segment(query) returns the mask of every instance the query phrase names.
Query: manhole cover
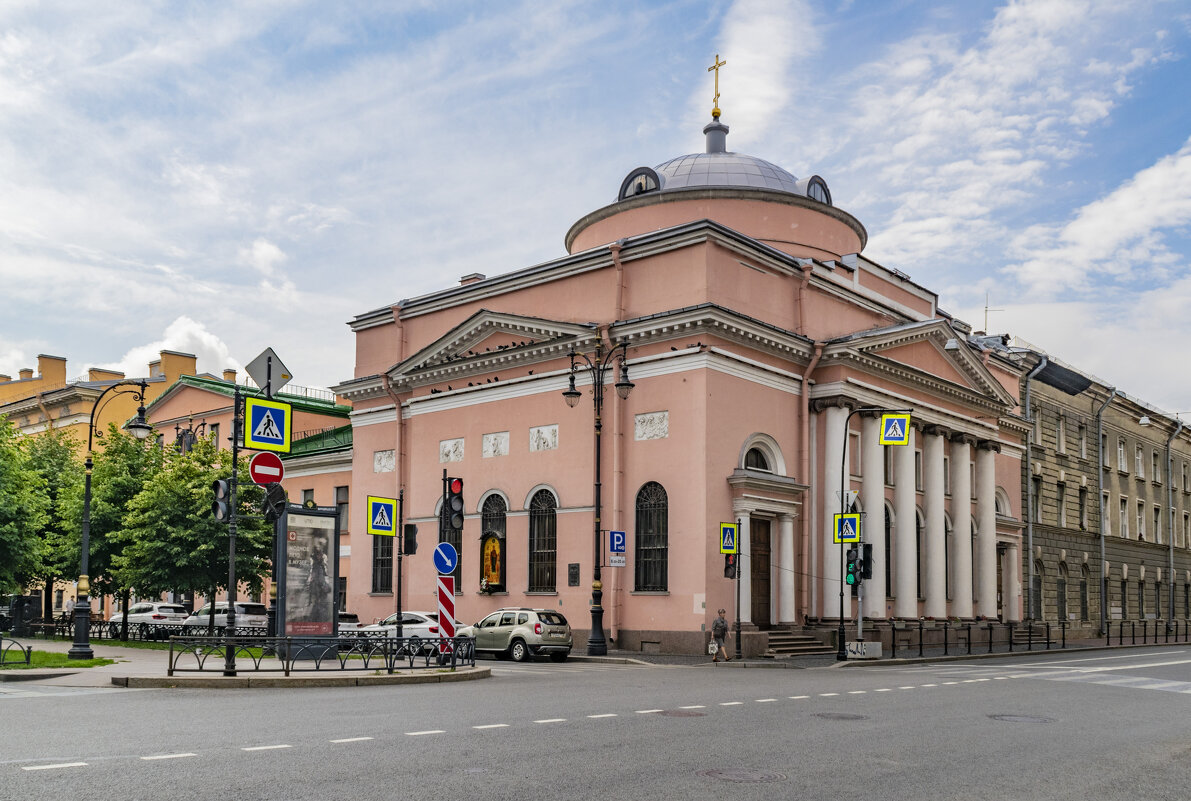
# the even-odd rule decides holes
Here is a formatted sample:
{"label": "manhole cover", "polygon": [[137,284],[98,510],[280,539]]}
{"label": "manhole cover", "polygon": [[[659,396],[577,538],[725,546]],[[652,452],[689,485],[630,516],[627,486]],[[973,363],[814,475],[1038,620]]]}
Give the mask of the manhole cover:
{"label": "manhole cover", "polygon": [[665,710],[659,713],[661,716],[678,717],[694,717],[705,716],[705,713],[689,710]]}
{"label": "manhole cover", "polygon": [[867,716],[857,714],[828,712],[816,713],[815,716],[818,717],[831,720],[846,720],[851,721],[868,719]]}
{"label": "manhole cover", "polygon": [[765,771],[751,771],[740,769],[711,769],[696,772],[700,776],[725,781],[740,783],[765,783],[785,781],[788,777],[781,773]]}
{"label": "manhole cover", "polygon": [[1040,716],[1005,714],[999,714],[995,715],[989,715],[990,718],[998,721],[1018,723],[1048,723],[1055,722],[1054,719]]}

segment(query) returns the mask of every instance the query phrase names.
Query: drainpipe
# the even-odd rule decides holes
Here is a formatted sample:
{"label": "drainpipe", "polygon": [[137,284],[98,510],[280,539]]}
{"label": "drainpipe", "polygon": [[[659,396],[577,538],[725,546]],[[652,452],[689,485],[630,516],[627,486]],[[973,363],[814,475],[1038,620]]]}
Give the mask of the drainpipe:
{"label": "drainpipe", "polygon": [[1105,637],[1107,622],[1107,576],[1105,568],[1106,546],[1106,528],[1105,519],[1107,511],[1104,506],[1103,493],[1103,472],[1105,468],[1106,448],[1103,437],[1103,412],[1119,393],[1115,386],[1096,413],[1097,427],[1097,435],[1098,467],[1097,476],[1099,519],[1100,569],[1100,627],[1099,634]]}
{"label": "drainpipe", "polygon": [[[803,482],[809,482],[810,470],[809,437],[809,413],[810,377],[820,360],[825,342],[815,342],[813,356],[804,372],[800,397],[800,444],[799,475]],[[810,504],[805,501],[802,519],[800,574],[802,578],[799,595],[801,600],[799,604],[805,618],[809,609],[809,546],[812,523],[808,511]],[[804,283],[808,274],[804,271]]]}
{"label": "drainpipe", "polygon": [[1184,427],[1184,423],[1179,419],[1178,424],[1166,443],[1166,475],[1169,523],[1168,530],[1169,610],[1167,626],[1168,632],[1174,619],[1175,600],[1174,595],[1174,562],[1175,516],[1173,498],[1172,451],[1172,444]]}
{"label": "drainpipe", "polygon": [[1026,464],[1027,476],[1027,556],[1028,574],[1027,597],[1027,620],[1033,621],[1034,601],[1034,567],[1033,524],[1038,501],[1034,496],[1034,484],[1032,470],[1032,455],[1033,433],[1036,424],[1030,403],[1031,397],[1030,385],[1032,380],[1048,363],[1048,356],[1040,354],[1041,362],[1026,376],[1024,395],[1027,418],[1030,424],[1027,433]]}

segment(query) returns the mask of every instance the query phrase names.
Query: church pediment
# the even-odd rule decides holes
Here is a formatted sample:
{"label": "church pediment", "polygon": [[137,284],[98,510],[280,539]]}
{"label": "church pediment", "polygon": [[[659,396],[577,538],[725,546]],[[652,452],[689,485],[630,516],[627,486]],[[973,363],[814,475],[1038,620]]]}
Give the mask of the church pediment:
{"label": "church pediment", "polygon": [[1016,405],[1016,398],[1002,386],[956,332],[944,320],[933,320],[872,331],[846,338],[841,344],[861,358],[870,359],[886,367],[900,367],[904,370],[950,384],[1010,406]]}
{"label": "church pediment", "polygon": [[411,380],[416,376],[423,380],[436,380],[444,375],[475,371],[480,372],[505,364],[530,362],[557,357],[561,349],[574,343],[580,345],[595,336],[594,326],[486,310],[481,310],[409,358],[389,369],[389,378]]}

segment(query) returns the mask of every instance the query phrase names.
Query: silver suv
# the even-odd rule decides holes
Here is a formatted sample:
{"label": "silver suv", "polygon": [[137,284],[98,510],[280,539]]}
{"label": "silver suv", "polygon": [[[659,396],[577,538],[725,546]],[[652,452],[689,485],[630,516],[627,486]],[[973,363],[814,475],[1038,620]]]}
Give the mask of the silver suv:
{"label": "silver suv", "polygon": [[473,626],[463,628],[456,635],[475,637],[476,651],[505,655],[518,662],[527,660],[532,656],[547,654],[553,661],[561,662],[566,660],[572,648],[572,633],[565,617],[557,611],[541,609],[519,608],[503,608],[489,615]]}

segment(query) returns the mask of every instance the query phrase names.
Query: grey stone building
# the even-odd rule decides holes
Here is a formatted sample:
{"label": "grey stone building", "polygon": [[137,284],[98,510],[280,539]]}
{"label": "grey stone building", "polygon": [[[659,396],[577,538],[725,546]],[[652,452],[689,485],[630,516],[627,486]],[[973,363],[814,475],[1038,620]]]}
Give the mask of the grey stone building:
{"label": "grey stone building", "polygon": [[1027,618],[1037,622],[1067,621],[1069,636],[1096,636],[1126,620],[1140,632],[1142,620],[1153,630],[1156,621],[1186,625],[1191,612],[1191,432],[1176,415],[1163,412],[1045,354],[1032,349],[1010,349],[1020,354],[1026,366],[1022,383],[1022,411],[1030,424],[1028,454],[1021,467],[1025,524],[1022,570]]}

